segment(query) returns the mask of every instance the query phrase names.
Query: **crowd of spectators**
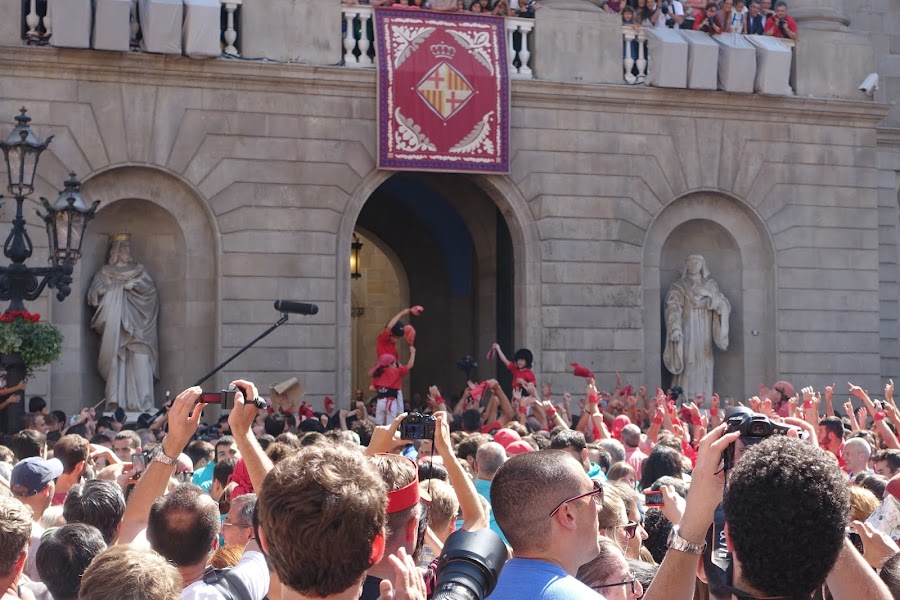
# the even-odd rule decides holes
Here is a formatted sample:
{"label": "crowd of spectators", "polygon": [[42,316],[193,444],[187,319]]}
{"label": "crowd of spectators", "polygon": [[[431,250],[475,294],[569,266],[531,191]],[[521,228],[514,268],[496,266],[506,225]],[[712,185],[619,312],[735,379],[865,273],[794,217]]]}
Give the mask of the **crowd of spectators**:
{"label": "crowd of spectators", "polygon": [[[791,598],[875,599],[900,597],[900,546],[869,517],[900,507],[900,412],[894,402],[892,381],[878,400],[854,384],[847,389],[859,408],[849,402],[836,410],[835,385],[820,392],[781,381],[740,402],[632,387],[617,379],[611,391],[598,390],[592,372],[576,367],[586,383],[560,396],[535,380],[531,353],[522,348],[509,361],[497,345],[494,349],[514,378],[510,391],[495,380],[472,382],[446,400],[435,386],[406,400],[405,412],[386,425],[375,426],[376,401],[359,390],[347,407],[318,413],[305,403],[256,408],[257,387],[240,380],[234,408],[217,422],[203,426],[199,387],[182,391],[158,420],[147,414],[132,422],[122,413],[102,416],[87,408],[70,419],[35,401],[25,429],[8,437],[0,451],[0,586],[9,598],[170,600],[293,598],[424,599],[434,593],[443,549],[455,530],[495,532],[511,552],[490,599],[606,598],[610,599]],[[410,411],[433,416],[434,435],[401,440],[404,419]],[[750,418],[769,427],[762,435],[739,424]]]}
{"label": "crowd of spectators", "polygon": [[783,0],[778,0],[773,7],[771,0],[688,0],[683,3],[679,0],[607,0],[601,5],[606,12],[621,14],[623,23],[637,28],[664,28],[698,30],[715,36],[730,33],[752,35],[764,35],[794,40],[798,39],[797,23],[788,13],[788,4]]}

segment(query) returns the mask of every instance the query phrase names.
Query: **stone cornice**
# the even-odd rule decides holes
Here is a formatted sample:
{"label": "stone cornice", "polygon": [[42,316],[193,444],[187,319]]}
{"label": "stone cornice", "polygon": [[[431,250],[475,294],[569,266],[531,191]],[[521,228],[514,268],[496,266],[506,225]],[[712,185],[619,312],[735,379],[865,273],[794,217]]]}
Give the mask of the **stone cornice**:
{"label": "stone cornice", "polygon": [[879,148],[889,148],[893,150],[900,150],[900,128],[881,127],[877,129],[877,144]]}
{"label": "stone cornice", "polygon": [[[228,90],[268,91],[375,98],[375,69],[354,69],[335,66],[311,66],[259,60],[226,59],[200,60],[135,52],[123,53],[22,46],[0,49],[0,79],[11,76],[86,81],[145,84]],[[528,80],[512,80],[512,102],[515,107],[542,108],[595,111],[600,108],[605,111],[630,115],[666,115],[674,117],[718,118],[728,106],[747,106],[743,119],[750,121],[770,121],[874,128],[889,110],[888,106],[867,101],[766,96],[620,85],[595,85]],[[5,94],[15,93],[6,87]]]}

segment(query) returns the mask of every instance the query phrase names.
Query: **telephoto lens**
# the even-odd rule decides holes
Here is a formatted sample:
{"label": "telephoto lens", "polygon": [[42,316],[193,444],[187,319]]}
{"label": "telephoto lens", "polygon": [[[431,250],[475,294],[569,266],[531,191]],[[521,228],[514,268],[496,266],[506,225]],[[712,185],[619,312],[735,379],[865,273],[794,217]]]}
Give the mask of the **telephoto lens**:
{"label": "telephoto lens", "polygon": [[432,600],[483,600],[494,589],[499,574],[508,557],[507,547],[499,536],[488,528],[472,531],[459,530],[449,536],[438,562],[435,591]]}

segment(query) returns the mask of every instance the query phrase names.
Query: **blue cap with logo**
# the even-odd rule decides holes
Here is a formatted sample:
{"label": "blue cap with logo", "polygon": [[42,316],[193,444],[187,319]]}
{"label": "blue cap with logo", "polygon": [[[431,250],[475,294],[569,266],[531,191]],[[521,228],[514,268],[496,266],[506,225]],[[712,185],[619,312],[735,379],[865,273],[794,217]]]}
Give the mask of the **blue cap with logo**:
{"label": "blue cap with logo", "polygon": [[55,458],[47,460],[40,457],[30,457],[22,460],[16,464],[12,470],[10,481],[10,488],[14,495],[27,497],[35,495],[47,487],[49,483],[61,475],[64,470],[62,462]]}

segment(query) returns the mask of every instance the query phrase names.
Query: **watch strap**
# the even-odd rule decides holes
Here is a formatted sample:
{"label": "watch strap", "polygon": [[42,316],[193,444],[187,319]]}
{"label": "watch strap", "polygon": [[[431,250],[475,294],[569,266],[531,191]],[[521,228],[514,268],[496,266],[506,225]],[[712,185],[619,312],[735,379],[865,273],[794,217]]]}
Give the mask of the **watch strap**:
{"label": "watch strap", "polygon": [[163,449],[161,443],[152,454],[151,462],[159,462],[166,465],[170,466],[174,466],[177,464],[178,458],[172,458],[166,455]]}
{"label": "watch strap", "polygon": [[691,542],[680,536],[678,527],[673,527],[668,538],[667,545],[669,549],[696,555],[703,555],[707,545],[706,540],[699,544]]}

